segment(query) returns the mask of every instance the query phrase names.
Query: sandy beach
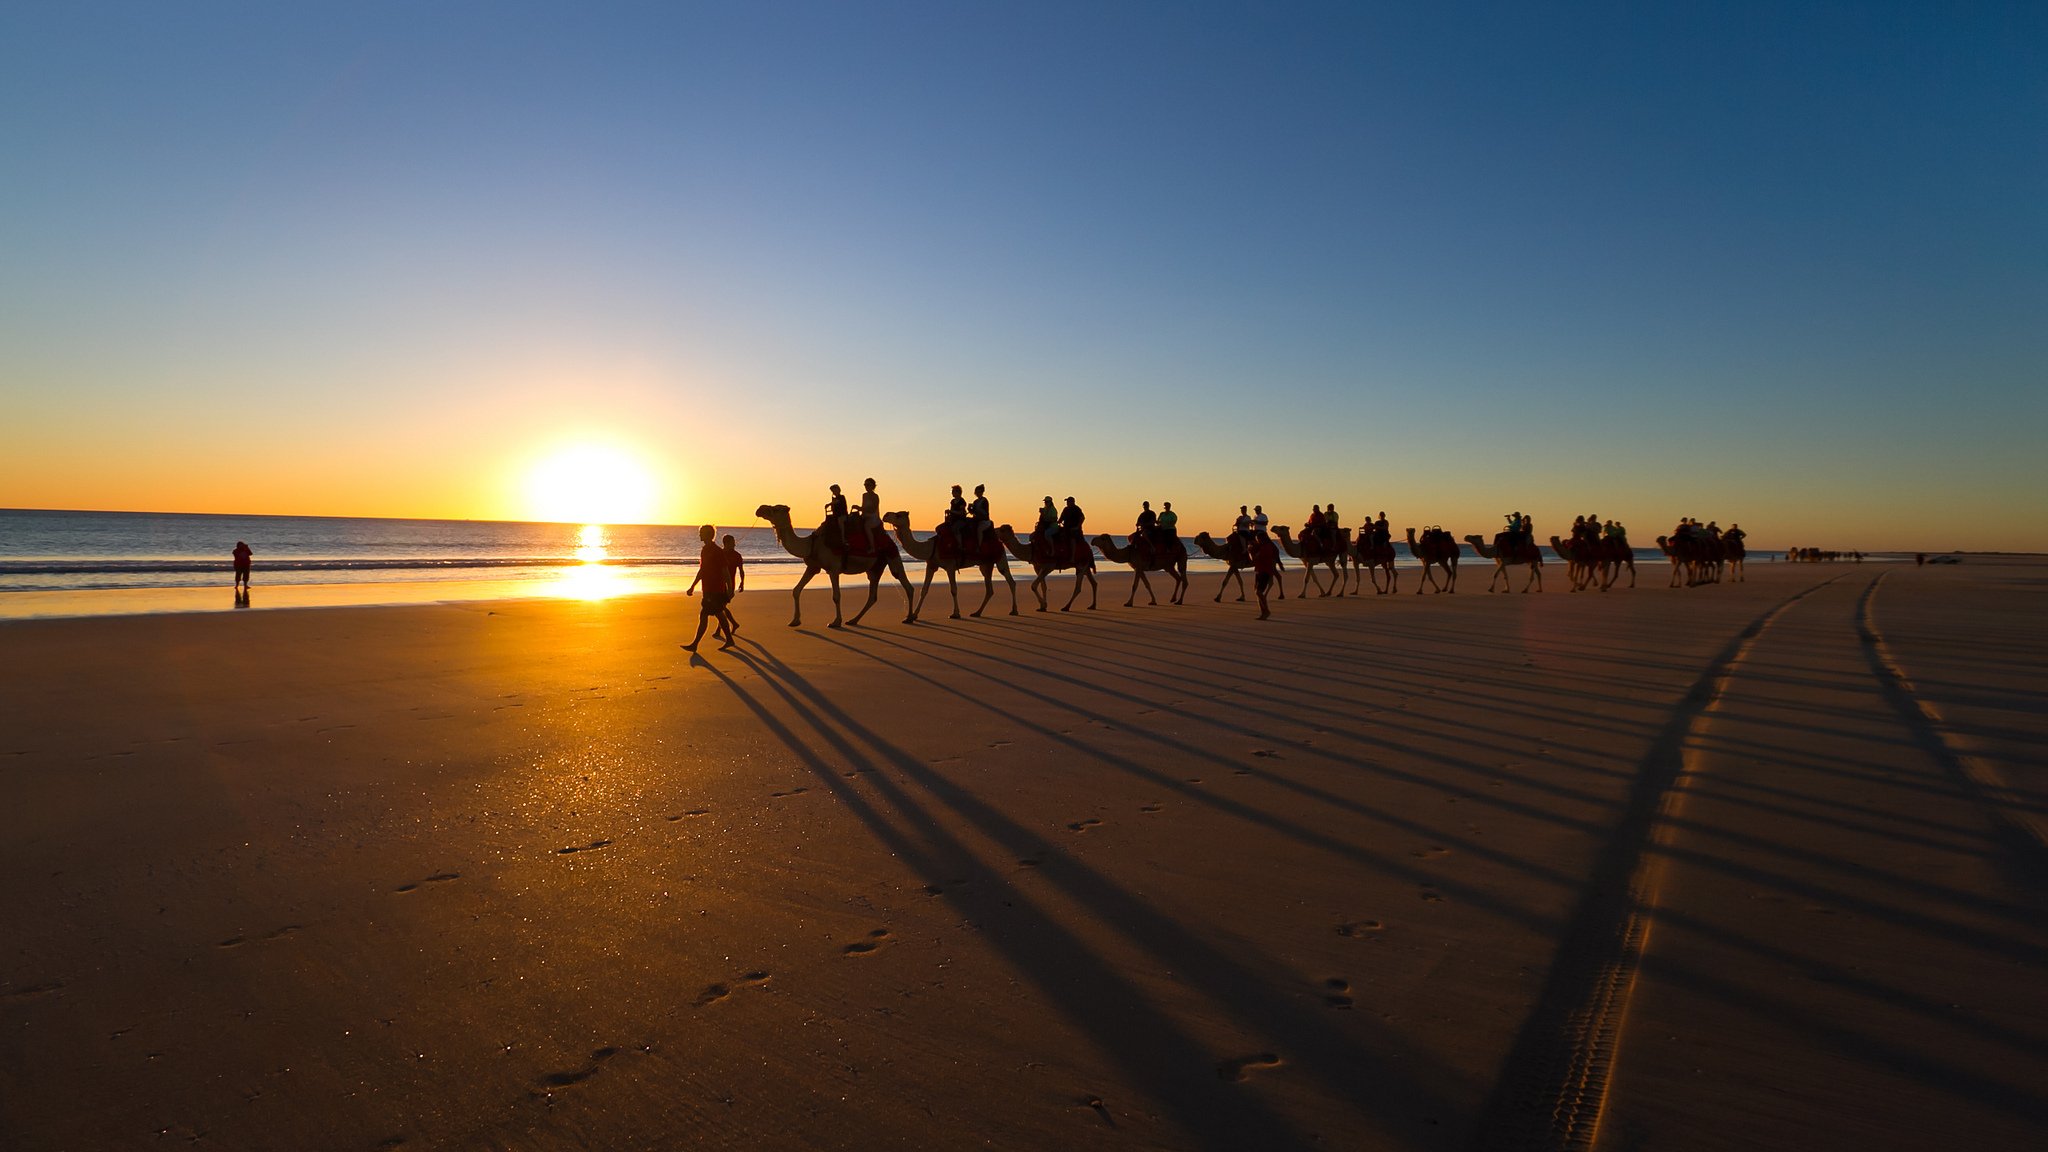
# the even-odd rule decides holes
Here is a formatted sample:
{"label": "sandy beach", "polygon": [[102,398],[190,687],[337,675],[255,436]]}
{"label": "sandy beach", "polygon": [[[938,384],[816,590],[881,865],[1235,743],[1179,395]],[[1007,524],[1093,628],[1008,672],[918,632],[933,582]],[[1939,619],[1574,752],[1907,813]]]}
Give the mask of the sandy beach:
{"label": "sandy beach", "polygon": [[1287,600],[1262,624],[1200,574],[1184,607],[1121,608],[1128,575],[1107,568],[1100,611],[945,620],[905,627],[892,589],[860,630],[830,631],[827,594],[807,593],[804,629],[789,630],[787,591],[744,594],[739,648],[689,656],[697,602],[674,596],[29,621],[0,624],[0,852],[8,882],[0,963],[0,1148],[457,1148],[2025,1148],[2048,1140],[2048,790],[2048,559],[1972,559],[1958,566],[1753,565],[1746,583],[1673,590],[1648,566],[1635,589],[1571,595],[1556,564],[1544,595],[1482,595],[1489,566],[1467,560],[1459,592]]}

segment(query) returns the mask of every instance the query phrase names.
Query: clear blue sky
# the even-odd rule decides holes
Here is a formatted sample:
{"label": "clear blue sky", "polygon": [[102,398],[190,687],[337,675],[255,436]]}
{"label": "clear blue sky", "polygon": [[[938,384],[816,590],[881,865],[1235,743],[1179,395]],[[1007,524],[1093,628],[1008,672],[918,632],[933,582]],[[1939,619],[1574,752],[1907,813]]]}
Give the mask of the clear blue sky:
{"label": "clear blue sky", "polygon": [[891,503],[929,516],[949,482],[989,482],[1003,519],[1027,520],[1039,494],[1079,495],[1106,528],[1163,497],[1201,528],[1255,499],[1297,521],[1313,501],[1482,532],[1519,507],[1552,529],[1578,511],[1621,517],[1647,538],[1681,514],[1742,522],[1761,546],[2048,547],[2048,4],[1413,5],[160,3],[11,3],[0,20],[0,505],[380,514],[518,515],[518,469],[564,436],[616,443],[652,462],[664,482],[663,519],[744,521],[761,501],[814,507],[828,482],[878,475]]}

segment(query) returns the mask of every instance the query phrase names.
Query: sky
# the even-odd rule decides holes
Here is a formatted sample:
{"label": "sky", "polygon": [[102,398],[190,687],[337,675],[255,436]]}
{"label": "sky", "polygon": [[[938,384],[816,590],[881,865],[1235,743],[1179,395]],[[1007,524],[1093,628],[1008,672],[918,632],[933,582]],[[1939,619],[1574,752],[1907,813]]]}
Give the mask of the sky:
{"label": "sky", "polygon": [[91,3],[0,5],[0,507],[750,524],[760,503],[817,509],[828,485],[878,478],[885,505],[935,521],[950,483],[988,483],[997,519],[1028,523],[1041,495],[1078,496],[1095,528],[1120,528],[1145,500],[1173,500],[1185,530],[1224,527],[1243,502],[1298,524],[1313,503],[1486,534],[1519,509],[1547,533],[1590,511],[1651,537],[1682,515],[1742,524],[1756,547],[2048,549],[2048,5],[2012,4],[956,4]]}

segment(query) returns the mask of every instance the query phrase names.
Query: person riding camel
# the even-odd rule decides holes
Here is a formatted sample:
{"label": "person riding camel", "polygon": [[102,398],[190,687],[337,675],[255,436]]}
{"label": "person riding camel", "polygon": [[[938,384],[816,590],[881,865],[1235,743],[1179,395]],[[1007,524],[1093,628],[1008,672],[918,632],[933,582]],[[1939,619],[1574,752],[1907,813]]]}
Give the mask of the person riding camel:
{"label": "person riding camel", "polygon": [[1159,550],[1155,536],[1156,514],[1152,511],[1149,501],[1142,501],[1143,507],[1136,519],[1135,527],[1130,540],[1134,546],[1142,546],[1151,554],[1157,555]]}
{"label": "person riding camel", "polygon": [[1264,513],[1262,505],[1253,505],[1253,528],[1256,536],[1263,537],[1268,534],[1270,522],[1268,515]]}
{"label": "person riding camel", "polygon": [[1326,550],[1332,553],[1336,552],[1343,537],[1338,512],[1333,503],[1325,505],[1324,525],[1326,541]]}
{"label": "person riding camel", "polygon": [[826,505],[827,522],[839,550],[843,552],[848,548],[849,536],[847,529],[848,503],[838,484],[829,485],[830,497]]}
{"label": "person riding camel", "polygon": [[1304,542],[1313,541],[1319,547],[1323,547],[1325,540],[1325,518],[1320,505],[1312,505],[1312,510],[1306,519],[1302,534]]}
{"label": "person riding camel", "polygon": [[973,552],[978,554],[985,550],[989,536],[993,529],[990,517],[990,506],[985,494],[985,485],[977,484],[975,488],[975,496],[968,509],[973,538]]}
{"label": "person riding camel", "polygon": [[1252,520],[1247,506],[1241,505],[1239,513],[1234,523],[1233,532],[1248,549],[1252,538]]}
{"label": "person riding camel", "polygon": [[1055,547],[1059,530],[1059,511],[1052,496],[1046,495],[1039,509],[1037,521],[1032,531],[1032,540],[1035,550],[1050,560],[1055,554]]}
{"label": "person riding camel", "polygon": [[1085,512],[1076,502],[1074,497],[1070,496],[1065,499],[1065,506],[1061,512],[1058,523],[1062,534],[1077,557],[1086,543],[1084,532],[1085,524]]}
{"label": "person riding camel", "polygon": [[1177,528],[1177,516],[1170,501],[1165,501],[1156,522],[1158,537],[1164,552],[1170,553],[1178,539]]}
{"label": "person riding camel", "polygon": [[879,555],[883,549],[884,529],[875,478],[865,478],[859,513],[861,525],[865,531],[871,551]]}
{"label": "person riding camel", "polygon": [[960,485],[951,485],[951,496],[942,521],[942,529],[950,535],[955,545],[964,553],[967,549],[967,539],[968,525],[967,504]]}
{"label": "person riding camel", "polygon": [[1524,518],[1518,510],[1507,515],[1506,535],[1511,546],[1516,546],[1520,544],[1524,530]]}
{"label": "person riding camel", "polygon": [[1382,547],[1388,546],[1391,541],[1391,528],[1386,514],[1383,510],[1378,513],[1377,519],[1372,522],[1373,543],[1377,546]]}

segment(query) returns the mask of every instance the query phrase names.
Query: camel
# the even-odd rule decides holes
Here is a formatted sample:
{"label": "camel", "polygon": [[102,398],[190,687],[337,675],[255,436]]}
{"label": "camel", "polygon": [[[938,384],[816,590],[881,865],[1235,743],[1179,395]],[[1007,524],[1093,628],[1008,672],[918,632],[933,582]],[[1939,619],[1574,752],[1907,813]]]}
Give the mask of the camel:
{"label": "camel", "polygon": [[[1553,534],[1549,539],[1553,551],[1567,563],[1567,577],[1573,592],[1584,591],[1604,574],[1605,562],[1597,542],[1576,538],[1567,543]],[[1606,583],[1601,582],[1601,590],[1606,590]]]}
{"label": "camel", "polygon": [[957,589],[957,572],[963,568],[978,568],[985,579],[985,598],[971,614],[978,619],[994,596],[993,575],[999,570],[1008,586],[1012,600],[1011,615],[1019,615],[1014,581],[998,531],[991,533],[986,544],[971,554],[963,551],[949,528],[941,528],[928,540],[917,540],[911,530],[907,512],[897,511],[883,514],[882,520],[895,534],[904,552],[913,558],[926,562],[927,568],[917,606],[919,615],[935,574],[942,569],[947,576],[953,603],[950,619],[961,619]]}
{"label": "camel", "polygon": [[[1460,547],[1449,532],[1438,527],[1425,529],[1422,539],[1418,542],[1416,530],[1412,528],[1407,529],[1407,541],[1411,552],[1422,564],[1422,580],[1439,592],[1455,592]],[[1445,569],[1446,578],[1444,585],[1439,586],[1431,574],[1432,565]],[[1423,589],[1419,582],[1416,591],[1420,595]]]}
{"label": "camel", "polygon": [[1035,577],[1029,587],[1038,601],[1038,612],[1048,611],[1048,599],[1045,586],[1047,574],[1072,568],[1076,573],[1073,592],[1061,611],[1069,611],[1077,598],[1084,579],[1091,594],[1090,610],[1097,608],[1097,585],[1094,553],[1083,543],[1078,550],[1067,556],[1061,556],[1055,542],[1048,541],[1051,547],[1041,549],[1036,533],[1027,541],[1019,538],[1008,524],[996,528],[998,537],[1014,558],[1032,567]]}
{"label": "camel", "polygon": [[1487,591],[1495,591],[1494,584],[1505,583],[1502,592],[1512,591],[1508,570],[1511,565],[1527,565],[1530,569],[1530,575],[1522,590],[1525,594],[1534,586],[1537,591],[1542,591],[1542,553],[1532,540],[1518,539],[1510,543],[1510,534],[1504,531],[1497,534],[1490,545],[1475,533],[1464,538],[1482,558],[1496,561],[1496,571]]}
{"label": "camel", "polygon": [[[1354,562],[1353,579],[1369,578],[1377,594],[1398,592],[1398,573],[1395,565],[1396,555],[1391,541],[1381,542],[1373,532],[1362,529],[1348,556]],[[1386,578],[1386,588],[1381,588],[1380,579],[1382,568]]]}
{"label": "camel", "polygon": [[1723,534],[1722,540],[1726,562],[1726,566],[1730,582],[1745,582],[1744,567],[1746,552],[1742,533]]}
{"label": "camel", "polygon": [[806,584],[821,571],[826,574],[831,584],[835,618],[829,626],[836,629],[842,627],[840,585],[841,575],[867,575],[870,595],[862,608],[848,623],[857,626],[878,598],[879,579],[885,570],[894,575],[905,591],[907,604],[906,624],[916,623],[915,599],[900,556],[893,545],[884,540],[882,549],[872,556],[850,555],[842,548],[832,547],[822,529],[807,536],[797,534],[791,524],[788,505],[764,505],[757,508],[756,517],[768,520],[785,550],[805,563],[805,569],[793,592],[794,611],[790,627],[801,625],[801,594]]}
{"label": "camel", "polygon": [[1332,595],[1313,570],[1319,565],[1328,567],[1332,575],[1336,596],[1346,595],[1345,588],[1349,573],[1349,530],[1340,532],[1339,546],[1335,552],[1326,551],[1320,540],[1310,537],[1298,541],[1292,537],[1288,526],[1276,525],[1272,528],[1279,540],[1283,554],[1301,560],[1305,570],[1304,583],[1300,594],[1305,597],[1311,578],[1315,581],[1320,596]]}
{"label": "camel", "polygon": [[[1236,580],[1239,591],[1237,602],[1245,602],[1246,596],[1241,571],[1253,568],[1245,543],[1237,533],[1231,534],[1223,545],[1218,545],[1208,532],[1202,532],[1193,537],[1197,547],[1212,559],[1224,561],[1228,567],[1213,602],[1220,602],[1225,589],[1232,580]],[[1278,599],[1285,600],[1283,580],[1279,587]],[[1284,571],[1284,563],[1278,566]]]}
{"label": "camel", "polygon": [[1673,568],[1669,587],[1687,586],[1719,582],[1724,551],[1721,542],[1696,536],[1682,537],[1657,536],[1658,546],[1672,562]]}
{"label": "camel", "polygon": [[1188,586],[1186,549],[1183,543],[1176,538],[1172,549],[1163,557],[1156,554],[1156,549],[1142,548],[1127,539],[1127,546],[1119,547],[1111,535],[1102,534],[1092,538],[1091,543],[1110,562],[1130,565],[1135,575],[1125,607],[1133,607],[1136,590],[1142,584],[1147,592],[1150,603],[1156,606],[1156,597],[1146,575],[1147,571],[1161,571],[1171,576],[1175,582],[1169,603],[1181,604]]}

